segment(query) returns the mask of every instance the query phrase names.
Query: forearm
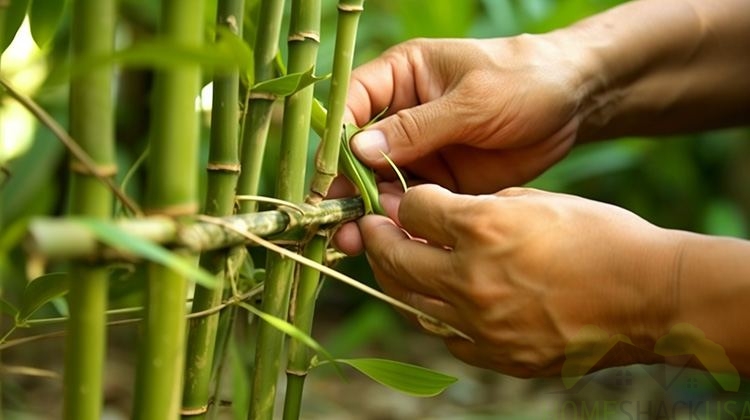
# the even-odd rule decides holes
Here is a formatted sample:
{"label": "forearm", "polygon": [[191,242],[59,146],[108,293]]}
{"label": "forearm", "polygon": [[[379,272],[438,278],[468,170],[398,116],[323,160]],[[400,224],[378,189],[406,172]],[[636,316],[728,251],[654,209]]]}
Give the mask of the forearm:
{"label": "forearm", "polygon": [[[702,331],[707,339],[721,346],[731,362],[743,376],[750,376],[750,361],[747,356],[750,352],[750,335],[747,322],[747,312],[750,307],[750,241],[729,238],[715,237],[677,231],[673,231],[679,244],[679,250],[674,269],[674,289],[675,313],[669,328],[681,323],[685,323]],[[703,365],[707,365],[711,361],[702,360]],[[713,371],[710,365],[705,367]]]}
{"label": "forearm", "polygon": [[583,48],[587,53],[588,60],[582,69],[584,82],[579,113],[581,123],[577,139],[584,141],[628,135],[650,135],[692,131],[750,122],[750,43],[750,2],[742,0],[641,0],[631,2],[551,34],[576,48]]}

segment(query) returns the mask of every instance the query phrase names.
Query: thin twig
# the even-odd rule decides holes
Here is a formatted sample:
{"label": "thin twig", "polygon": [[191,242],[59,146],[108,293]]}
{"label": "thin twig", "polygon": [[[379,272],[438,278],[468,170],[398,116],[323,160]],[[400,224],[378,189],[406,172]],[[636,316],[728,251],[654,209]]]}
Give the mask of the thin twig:
{"label": "thin twig", "polygon": [[61,375],[54,371],[27,366],[20,366],[0,365],[0,373],[4,374],[19,375],[29,376],[53,379],[59,379]]}
{"label": "thin twig", "polygon": [[188,315],[187,318],[189,319],[208,316],[218,312],[227,307],[231,305],[238,304],[255,296],[263,291],[263,284],[257,286],[249,291],[243,294],[233,296],[228,299],[224,302],[218,305],[203,311],[195,312]]}
{"label": "thin twig", "polygon": [[90,173],[106,185],[119,200],[136,216],[142,216],[141,210],[114,182],[110,177],[100,172],[96,163],[78,144],[49,114],[30,98],[19,92],[8,83],[4,78],[0,78],[0,83],[7,93],[23,106],[54,134],[69,151],[85,168]]}
{"label": "thin twig", "polygon": [[236,195],[235,198],[238,201],[253,201],[271,204],[274,204],[281,207],[286,207],[294,210],[303,215],[305,212],[301,207],[289,201],[270,197],[255,195]]}
{"label": "thin twig", "polygon": [[449,325],[438,319],[379,291],[368,286],[352,278],[314,261],[308,259],[303,256],[288,250],[249,232],[240,230],[221,219],[203,215],[199,215],[198,218],[209,223],[214,223],[227,229],[231,230],[264,247],[278,253],[299,263],[306,265],[315,269],[350,286],[360,290],[393,306],[415,315],[421,323],[426,322],[444,329],[455,335],[467,340],[473,342],[472,338],[454,327]]}
{"label": "thin twig", "polygon": [[[221,310],[231,305],[235,305],[251,298],[262,292],[263,286],[262,284],[242,294],[231,297],[224,302],[212,308],[199,312],[188,314],[185,318],[190,319],[208,316]],[[2,350],[19,345],[38,340],[57,337],[65,335],[65,331],[58,331],[19,338],[7,341],[3,340],[17,329],[15,325],[0,341],[0,350]],[[142,321],[143,318],[131,318],[107,322],[107,326],[115,326],[131,324]],[[136,312],[144,308],[124,308],[119,310],[114,310],[108,311],[108,314],[125,313],[129,313]],[[51,323],[65,321],[69,318],[63,317],[58,318],[42,319],[36,320],[38,325],[42,323],[38,321],[50,321],[47,323]],[[29,323],[34,323],[32,319]]]}

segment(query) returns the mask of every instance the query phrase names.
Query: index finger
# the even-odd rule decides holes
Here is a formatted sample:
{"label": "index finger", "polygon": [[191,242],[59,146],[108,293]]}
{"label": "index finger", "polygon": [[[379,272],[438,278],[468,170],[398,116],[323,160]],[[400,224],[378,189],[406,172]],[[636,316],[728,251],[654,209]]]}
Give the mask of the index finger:
{"label": "index finger", "polygon": [[362,126],[369,122],[373,117],[388,107],[388,113],[393,113],[401,109],[412,107],[420,103],[416,93],[413,56],[406,47],[398,46],[392,48],[377,58],[353,70],[347,96],[347,112],[346,119],[354,121],[358,126]]}

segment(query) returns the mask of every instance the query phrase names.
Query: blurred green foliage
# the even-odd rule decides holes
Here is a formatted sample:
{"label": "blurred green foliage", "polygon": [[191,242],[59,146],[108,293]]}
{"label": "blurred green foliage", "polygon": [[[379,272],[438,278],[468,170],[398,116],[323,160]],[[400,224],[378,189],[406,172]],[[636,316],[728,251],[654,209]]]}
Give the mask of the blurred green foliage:
{"label": "blurred green foliage", "polygon": [[[530,184],[535,187],[574,194],[619,205],[660,226],[712,234],[747,238],[750,225],[750,192],[745,181],[750,175],[750,131],[746,127],[658,139],[630,138],[578,146],[568,157]],[[622,2],[609,0],[367,0],[361,20],[355,64],[372,59],[389,47],[412,37],[493,37],[542,32],[561,27]],[[62,148],[44,127],[36,127],[30,148],[7,161],[0,155],[0,165],[11,175],[0,174],[0,290],[8,301],[17,302],[27,281],[26,258],[22,248],[23,233],[28,220],[36,214],[59,215],[65,207],[66,167]],[[143,152],[147,132],[151,73],[143,69],[125,69],[118,74],[118,132],[120,179]],[[330,347],[352,351],[376,337],[393,336],[398,320],[369,305],[361,305],[363,298],[359,293],[330,284],[325,289],[320,306],[321,312],[358,321],[345,323],[344,328],[332,336]],[[32,96],[62,123],[67,119],[67,94],[58,69],[65,65],[69,17],[66,13],[61,27],[45,47],[44,60],[48,66],[46,81]],[[157,21],[157,2],[150,0],[121,0],[118,42],[125,46],[152,32]],[[317,74],[322,75],[330,72],[336,14],[336,0],[324,0],[323,29]],[[138,273],[127,267],[113,282],[113,306],[125,303],[132,305],[139,300],[131,296]],[[342,263],[341,268],[368,282],[372,281],[363,258],[355,258]],[[143,168],[139,168],[127,188],[127,192],[138,199],[143,188]],[[327,81],[316,86],[316,96],[323,99],[327,93]],[[247,27],[245,38],[252,43],[255,28]],[[257,13],[257,1],[249,1],[248,13]],[[267,180],[273,179],[275,168],[266,168]],[[269,153],[274,155],[276,142],[271,140]],[[0,328],[4,331],[8,324],[4,316]],[[54,315],[55,309],[51,307],[46,310]],[[4,96],[3,107],[10,100]]]}

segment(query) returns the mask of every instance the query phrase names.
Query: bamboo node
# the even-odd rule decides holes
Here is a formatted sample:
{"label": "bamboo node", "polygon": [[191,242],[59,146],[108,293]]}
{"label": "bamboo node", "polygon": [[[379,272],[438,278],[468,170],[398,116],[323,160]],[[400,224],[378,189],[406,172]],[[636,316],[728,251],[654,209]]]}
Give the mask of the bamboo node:
{"label": "bamboo node", "polygon": [[183,416],[196,416],[204,414],[208,412],[208,405],[203,405],[203,406],[192,408],[182,408],[179,413]]}
{"label": "bamboo node", "polygon": [[340,11],[348,13],[360,13],[364,11],[364,7],[361,5],[357,5],[343,4],[339,3],[336,8]]}
{"label": "bamboo node", "polygon": [[146,209],[145,212],[148,215],[163,215],[169,217],[175,217],[186,216],[195,214],[198,210],[198,205],[193,202],[189,203],[185,203],[166,206],[155,208]]}
{"label": "bamboo node", "polygon": [[325,198],[321,192],[316,190],[317,189],[311,189],[310,194],[304,199],[307,204],[315,206],[322,202],[324,198]]}
{"label": "bamboo node", "polygon": [[299,377],[305,377],[309,374],[308,373],[307,371],[303,371],[291,369],[286,369],[286,373],[289,375],[291,375]]}
{"label": "bamboo node", "polygon": [[277,96],[271,93],[263,92],[259,92],[251,91],[249,95],[249,99],[256,99],[274,101],[277,99]]}
{"label": "bamboo node", "polygon": [[217,163],[209,162],[207,165],[207,170],[209,171],[235,173],[240,173],[241,169],[241,165],[237,164]]}
{"label": "bamboo node", "polygon": [[240,33],[239,32],[237,21],[237,19],[234,15],[230,15],[225,18],[225,23],[230,30],[231,31],[236,34]]}
{"label": "bamboo node", "polygon": [[77,174],[94,176],[101,177],[112,177],[116,175],[118,169],[116,164],[110,164],[98,165],[91,167],[82,163],[78,160],[71,160],[69,166],[70,171]]}
{"label": "bamboo node", "polygon": [[321,42],[320,41],[320,33],[313,31],[302,31],[289,35],[287,39],[289,42],[300,41],[311,40],[317,43]]}

